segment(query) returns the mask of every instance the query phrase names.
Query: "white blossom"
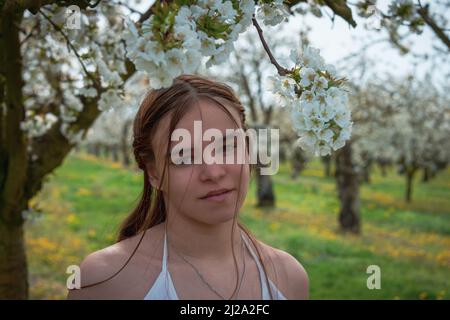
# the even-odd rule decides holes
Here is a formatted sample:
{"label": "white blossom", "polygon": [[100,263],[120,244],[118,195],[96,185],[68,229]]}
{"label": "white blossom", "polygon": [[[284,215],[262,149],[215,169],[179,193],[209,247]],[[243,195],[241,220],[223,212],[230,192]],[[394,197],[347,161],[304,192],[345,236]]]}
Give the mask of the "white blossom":
{"label": "white blossom", "polygon": [[219,1],[215,1],[213,5],[212,4],[212,9],[216,10],[220,12],[222,21],[225,22],[227,21],[232,23],[237,13],[234,9],[231,1],[223,1],[225,2]]}
{"label": "white blossom", "polygon": [[98,106],[99,110],[104,111],[106,110],[119,108],[123,106],[123,101],[116,90],[112,89],[108,89],[108,90],[102,93],[98,102]]}
{"label": "white blossom", "polygon": [[318,76],[314,78],[313,85],[311,89],[314,92],[319,92],[323,90],[328,88],[328,80],[327,80],[322,76]]}
{"label": "white blossom", "polygon": [[79,94],[86,97],[96,97],[98,94],[97,90],[95,88],[91,87],[89,88],[83,88],[79,89]]}
{"label": "white blossom", "polygon": [[309,86],[310,84],[314,82],[316,76],[316,72],[314,69],[307,67],[302,67],[300,71],[300,78],[301,76],[300,85],[301,85],[305,87]]}
{"label": "white blossom", "polygon": [[183,51],[179,49],[173,49],[169,50],[166,54],[165,60],[167,64],[167,71],[172,78],[174,78],[182,74],[186,64],[186,57]]}
{"label": "white blossom", "polygon": [[20,126],[21,130],[26,131],[29,137],[37,137],[41,136],[47,132],[58,120],[58,119],[55,115],[51,113],[47,113],[44,115],[37,114],[36,116],[33,111],[27,110],[27,119],[21,122]]}
{"label": "white blossom", "polygon": [[289,16],[289,12],[283,3],[283,0],[276,0],[270,3],[261,3],[257,11],[257,18],[262,20],[265,25],[274,26],[286,20]]}

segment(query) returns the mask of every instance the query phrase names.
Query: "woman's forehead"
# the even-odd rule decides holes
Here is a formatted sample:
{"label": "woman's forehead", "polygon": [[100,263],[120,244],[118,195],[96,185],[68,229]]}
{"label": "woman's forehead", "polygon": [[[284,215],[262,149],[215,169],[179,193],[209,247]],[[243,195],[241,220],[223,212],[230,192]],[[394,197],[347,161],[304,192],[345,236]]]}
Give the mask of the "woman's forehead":
{"label": "woman's forehead", "polygon": [[[212,129],[218,129],[224,132],[227,129],[233,129],[240,126],[239,111],[235,108],[230,106],[230,104],[220,100],[223,106],[222,108],[218,103],[208,99],[202,99],[189,108],[188,112],[182,117],[176,126],[176,129],[181,128],[186,129],[193,133],[196,122],[201,121],[202,128],[203,130]],[[229,114],[223,108],[225,107]]]}
{"label": "woman's forehead", "polygon": [[[227,129],[236,129],[241,127],[239,111],[228,103],[220,101],[223,106],[222,107],[215,102],[208,99],[202,99],[193,105],[189,106],[187,111],[181,118],[176,125],[174,129],[186,129],[193,137],[195,130],[201,128],[203,134],[205,130],[213,129],[217,129],[225,135]],[[173,112],[161,120],[156,131],[154,138],[154,146],[157,147],[164,145],[166,147],[169,140],[168,133],[171,119]],[[223,107],[227,109],[229,113],[222,109]],[[232,119],[230,116],[231,113]]]}

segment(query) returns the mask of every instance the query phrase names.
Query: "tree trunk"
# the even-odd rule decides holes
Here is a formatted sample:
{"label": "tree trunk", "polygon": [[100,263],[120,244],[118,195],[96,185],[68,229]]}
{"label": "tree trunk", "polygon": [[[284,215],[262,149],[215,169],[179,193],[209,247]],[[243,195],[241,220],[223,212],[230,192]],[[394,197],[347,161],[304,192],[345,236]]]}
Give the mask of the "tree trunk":
{"label": "tree trunk", "polygon": [[109,146],[105,144],[101,144],[101,155],[99,155],[103,158],[108,159],[110,158],[110,148]]}
{"label": "tree trunk", "polygon": [[324,155],[321,159],[323,164],[324,164],[325,173],[325,177],[331,177],[331,156],[329,155],[325,156]]}
{"label": "tree trunk", "polygon": [[16,217],[18,221],[12,222],[7,222],[2,219],[0,221],[0,299],[28,299],[28,285],[27,262],[25,251],[23,223],[19,212],[2,212],[2,215],[6,214]]}
{"label": "tree trunk", "polygon": [[28,295],[28,287],[27,264],[24,245],[24,237],[22,212],[26,206],[25,188],[27,176],[28,160],[26,145],[26,137],[19,124],[24,120],[25,115],[22,92],[23,85],[22,72],[22,61],[20,49],[19,32],[23,11],[17,9],[15,2],[5,2],[0,10],[0,92],[1,97],[0,105],[4,104],[6,108],[5,112],[0,107],[0,254],[0,299],[26,299]]}
{"label": "tree trunk", "polygon": [[430,177],[430,172],[429,168],[424,168],[423,173],[422,182],[426,183],[427,182],[429,181]]}
{"label": "tree trunk", "polygon": [[119,146],[115,144],[111,146],[110,145],[111,150],[112,158],[114,162],[119,162]]}
{"label": "tree trunk", "polygon": [[340,150],[339,150],[336,156],[336,179],[338,192],[340,203],[340,210],[338,219],[341,230],[345,232],[351,232],[356,234],[360,233],[360,209],[359,186],[359,177],[352,160],[352,153],[351,144],[349,142]]}
{"label": "tree trunk", "polygon": [[127,120],[124,125],[122,129],[121,144],[122,161],[124,166],[127,167],[131,164],[129,150],[128,140],[128,136],[129,130],[132,124],[132,120]]}
{"label": "tree trunk", "polygon": [[93,155],[94,151],[93,153],[93,147],[91,143],[88,143],[86,146],[86,150],[87,154],[92,155]]}
{"label": "tree trunk", "polygon": [[274,195],[272,179],[270,175],[261,175],[258,168],[256,173],[257,187],[257,207],[275,207],[275,197]]}
{"label": "tree trunk", "polygon": [[381,173],[382,176],[385,177],[387,176],[387,168],[390,163],[389,161],[383,158],[380,158],[376,160],[376,161],[380,169]]}
{"label": "tree trunk", "polygon": [[[27,207],[28,201],[40,191],[44,178],[61,164],[73,146],[61,133],[59,124],[55,125],[42,136],[36,138],[28,142],[24,133],[20,128],[20,123],[25,119],[25,110],[23,104],[23,96],[22,61],[19,34],[19,30],[24,9],[20,7],[26,4],[33,15],[43,5],[42,1],[8,1],[0,1],[0,299],[27,299],[28,293],[27,264],[24,243],[24,230],[22,213]],[[72,131],[76,132],[86,131],[95,122],[101,111],[97,108],[98,98],[88,98],[80,96],[84,107],[82,112],[77,116],[77,120],[70,125]],[[126,58],[127,74],[122,77],[124,82],[135,73],[135,66]],[[34,161],[30,161],[27,152],[27,146],[31,146],[35,157]],[[77,1],[81,8],[86,8],[86,4]],[[104,91],[99,87],[95,87],[100,94]]]}
{"label": "tree trunk", "polygon": [[287,161],[286,150],[285,146],[282,144],[280,144],[279,149],[279,157],[280,163],[285,163]]}
{"label": "tree trunk", "polygon": [[365,183],[370,184],[371,182],[370,176],[370,172],[372,165],[372,160],[367,160],[363,169],[363,178]]}
{"label": "tree trunk", "polygon": [[125,148],[122,148],[122,162],[124,167],[129,167],[131,164],[130,156],[128,152],[128,148],[127,147],[123,147]]}
{"label": "tree trunk", "polygon": [[[256,191],[257,203],[258,207],[275,207],[275,196],[274,194],[272,177],[269,175],[261,175],[261,169],[265,167],[272,165],[270,164],[263,164],[259,155],[260,150],[262,152],[272,149],[267,140],[267,145],[261,142],[262,137],[258,136],[256,140],[258,151],[257,162],[255,166],[256,183],[257,193]],[[270,129],[265,125],[257,124],[253,124],[250,128],[257,130],[264,129]],[[259,149],[263,147],[265,149]]]}
{"label": "tree trunk", "polygon": [[306,159],[303,152],[300,148],[297,147],[296,146],[292,152],[291,159],[292,170],[291,173],[291,179],[296,180],[299,175],[304,168],[305,166]]}
{"label": "tree trunk", "polygon": [[93,150],[94,154],[97,158],[100,158],[101,154],[101,147],[99,143],[95,143],[93,146]]}
{"label": "tree trunk", "polygon": [[381,175],[384,177],[388,176],[387,175],[386,165],[385,164],[381,164],[380,167],[381,171]]}
{"label": "tree trunk", "polygon": [[406,202],[410,203],[412,198],[412,186],[413,180],[416,170],[416,168],[407,168],[406,173],[407,182],[405,198]]}

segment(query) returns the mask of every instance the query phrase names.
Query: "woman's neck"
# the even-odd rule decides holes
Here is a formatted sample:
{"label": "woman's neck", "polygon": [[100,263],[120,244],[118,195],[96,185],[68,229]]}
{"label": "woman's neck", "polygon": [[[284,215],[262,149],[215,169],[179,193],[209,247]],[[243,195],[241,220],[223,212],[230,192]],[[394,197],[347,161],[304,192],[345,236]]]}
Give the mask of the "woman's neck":
{"label": "woman's neck", "polygon": [[235,254],[238,254],[242,245],[241,231],[236,221],[231,220],[221,224],[213,225],[202,224],[192,220],[188,221],[183,217],[177,216],[176,218],[164,223],[167,234],[167,239],[170,244],[178,253],[188,258],[202,260],[222,261],[224,262],[233,259],[231,236],[232,229],[234,224],[233,238]]}

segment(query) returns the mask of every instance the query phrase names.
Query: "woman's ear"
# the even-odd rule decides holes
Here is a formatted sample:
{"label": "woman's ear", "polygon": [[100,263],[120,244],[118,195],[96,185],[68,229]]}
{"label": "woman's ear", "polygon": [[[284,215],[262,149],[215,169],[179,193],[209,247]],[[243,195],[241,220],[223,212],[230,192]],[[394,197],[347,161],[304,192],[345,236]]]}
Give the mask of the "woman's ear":
{"label": "woman's ear", "polygon": [[159,186],[160,182],[157,172],[156,168],[153,165],[149,164],[150,165],[146,165],[147,176],[148,176],[150,184],[152,185],[152,187],[159,190]]}
{"label": "woman's ear", "polygon": [[151,182],[152,187],[158,190],[159,190],[159,185],[160,183],[158,178],[154,176],[149,176],[150,184]]}

